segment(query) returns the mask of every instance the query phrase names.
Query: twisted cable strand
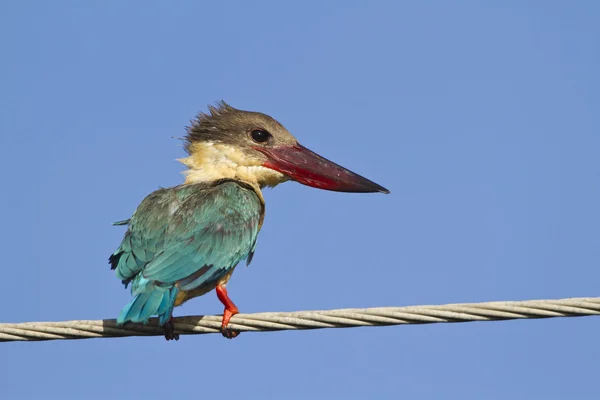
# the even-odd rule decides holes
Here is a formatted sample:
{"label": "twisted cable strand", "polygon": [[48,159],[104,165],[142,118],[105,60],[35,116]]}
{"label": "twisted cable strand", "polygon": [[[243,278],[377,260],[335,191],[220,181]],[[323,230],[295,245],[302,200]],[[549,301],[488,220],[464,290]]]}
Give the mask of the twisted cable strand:
{"label": "twisted cable strand", "polygon": [[[250,314],[237,314],[231,320],[231,327],[243,332],[264,331],[296,330],[416,324],[527,319],[600,315],[600,298],[568,298],[555,300],[534,300],[436,305],[304,311],[290,312],[270,312]],[[156,318],[152,318],[147,325],[130,323],[118,328],[114,319],[98,320],[81,320],[57,322],[0,323],[0,342],[17,341],[34,341],[144,336],[163,336],[163,331]],[[187,316],[174,319],[176,332],[183,334],[197,334],[220,333],[221,316],[212,316]]]}

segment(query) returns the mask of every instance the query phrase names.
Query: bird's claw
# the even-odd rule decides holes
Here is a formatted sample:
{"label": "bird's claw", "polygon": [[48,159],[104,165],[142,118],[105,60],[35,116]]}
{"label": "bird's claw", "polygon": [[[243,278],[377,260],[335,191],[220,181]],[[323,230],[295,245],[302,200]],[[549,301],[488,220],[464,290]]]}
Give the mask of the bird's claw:
{"label": "bird's claw", "polygon": [[221,333],[225,338],[232,339],[238,336],[241,332],[241,331],[229,328],[228,329],[229,322],[232,316],[239,313],[238,309],[228,296],[226,288],[222,285],[218,285],[216,288],[216,292],[219,299],[225,307],[223,313],[222,320]]}
{"label": "bird's claw", "polygon": [[229,328],[225,327],[227,326],[222,326],[221,328],[221,332],[224,337],[230,339],[232,339],[238,336],[241,332],[241,331]]}
{"label": "bird's claw", "polygon": [[164,334],[165,338],[167,341],[172,340],[179,340],[179,334],[174,331],[174,323],[172,317],[169,321],[164,324]]}

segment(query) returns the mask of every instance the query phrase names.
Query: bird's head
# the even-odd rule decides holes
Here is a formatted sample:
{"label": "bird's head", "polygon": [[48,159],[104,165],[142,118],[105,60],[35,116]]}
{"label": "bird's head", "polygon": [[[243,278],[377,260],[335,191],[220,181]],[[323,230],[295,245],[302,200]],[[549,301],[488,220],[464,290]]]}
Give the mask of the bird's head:
{"label": "bird's head", "polygon": [[304,147],[276,120],[265,114],[236,109],[221,101],[216,107],[209,106],[209,114],[201,113],[188,129],[186,137],[186,147],[189,157],[179,160],[189,167],[186,182],[212,181],[224,178],[239,179],[260,187],[273,186],[291,179],[306,185],[327,190],[346,192],[375,192],[390,193],[385,188],[324,158]]}

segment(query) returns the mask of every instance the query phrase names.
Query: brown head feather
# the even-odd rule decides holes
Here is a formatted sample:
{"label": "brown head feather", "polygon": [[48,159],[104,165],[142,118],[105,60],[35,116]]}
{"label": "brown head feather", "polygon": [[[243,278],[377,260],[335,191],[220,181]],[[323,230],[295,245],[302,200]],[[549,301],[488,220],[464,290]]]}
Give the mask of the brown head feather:
{"label": "brown head feather", "polygon": [[263,129],[275,136],[277,139],[278,144],[292,144],[296,143],[296,139],[277,121],[268,115],[258,112],[240,110],[233,107],[221,100],[215,106],[209,105],[208,107],[209,113],[200,112],[192,123],[187,129],[187,133],[185,139],[185,150],[190,154],[192,144],[198,142],[208,142],[223,143],[235,145],[241,145],[249,142],[248,137],[249,132],[255,129]]}

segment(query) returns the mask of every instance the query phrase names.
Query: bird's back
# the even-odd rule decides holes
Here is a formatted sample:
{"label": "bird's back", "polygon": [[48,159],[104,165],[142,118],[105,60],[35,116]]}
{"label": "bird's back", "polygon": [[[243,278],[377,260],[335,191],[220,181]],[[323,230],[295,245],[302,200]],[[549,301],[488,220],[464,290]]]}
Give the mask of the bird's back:
{"label": "bird's back", "polygon": [[144,199],[128,222],[128,229],[120,246],[109,259],[118,276],[126,285],[132,282],[132,294],[146,296],[155,303],[156,307],[140,304],[140,311],[133,305],[135,299],[128,306],[132,321],[143,321],[150,310],[156,309],[153,314],[170,314],[174,306],[196,295],[202,294],[212,289],[224,279],[228,277],[239,262],[253,254],[263,211],[263,204],[254,189],[236,181],[224,180],[219,182],[183,185],[155,191]]}

